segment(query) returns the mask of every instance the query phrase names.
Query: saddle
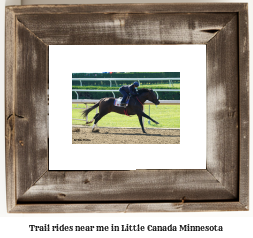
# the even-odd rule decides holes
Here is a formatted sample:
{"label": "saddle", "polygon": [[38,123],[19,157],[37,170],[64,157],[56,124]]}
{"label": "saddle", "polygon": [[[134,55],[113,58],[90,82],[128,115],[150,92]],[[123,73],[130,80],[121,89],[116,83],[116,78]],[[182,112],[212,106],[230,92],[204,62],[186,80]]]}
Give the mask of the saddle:
{"label": "saddle", "polygon": [[130,98],[130,96],[128,96],[126,100],[126,105],[123,106],[121,105],[122,97],[118,98],[116,98],[114,102],[114,106],[118,107],[122,107],[126,108],[128,106]]}

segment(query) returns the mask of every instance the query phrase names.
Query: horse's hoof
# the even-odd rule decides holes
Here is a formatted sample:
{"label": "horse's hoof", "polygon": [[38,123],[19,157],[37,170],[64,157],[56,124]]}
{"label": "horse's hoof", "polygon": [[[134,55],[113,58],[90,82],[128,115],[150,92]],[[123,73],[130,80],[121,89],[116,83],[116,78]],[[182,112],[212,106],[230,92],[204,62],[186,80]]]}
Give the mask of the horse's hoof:
{"label": "horse's hoof", "polygon": [[159,122],[156,122],[156,124],[159,124]]}

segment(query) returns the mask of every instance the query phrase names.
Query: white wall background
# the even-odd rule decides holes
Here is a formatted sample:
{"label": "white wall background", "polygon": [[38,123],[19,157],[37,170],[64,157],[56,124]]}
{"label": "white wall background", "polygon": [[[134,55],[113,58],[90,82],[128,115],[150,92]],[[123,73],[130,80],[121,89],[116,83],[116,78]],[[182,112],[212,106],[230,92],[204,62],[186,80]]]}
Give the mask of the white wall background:
{"label": "white wall background", "polygon": [[[0,2],[0,34],[0,86],[1,90],[0,97],[0,133],[1,137],[0,150],[0,213],[1,231],[1,235],[9,231],[9,236],[22,234],[30,237],[34,237],[34,233],[28,231],[28,224],[32,224],[57,223],[61,224],[70,222],[84,225],[90,223],[94,224],[113,223],[121,222],[123,224],[129,223],[136,224],[141,223],[145,224],[159,222],[164,224],[164,221],[168,225],[174,222],[180,224],[187,224],[189,223],[197,225],[201,223],[207,225],[223,225],[225,229],[224,232],[216,233],[182,233],[177,234],[173,233],[173,237],[184,235],[197,237],[210,236],[224,237],[224,235],[233,237],[242,236],[246,233],[248,238],[253,233],[250,227],[253,221],[252,188],[251,191],[251,212],[221,212],[199,213],[178,213],[132,214],[63,214],[59,215],[55,214],[7,214],[6,209],[5,180],[5,165],[4,112],[4,54],[5,50],[4,41],[4,35],[5,6],[11,5],[46,4],[73,4],[126,3],[153,3],[157,1],[153,0],[145,0],[141,1],[125,0],[82,0],[57,0],[47,0],[43,1],[37,0],[6,0]],[[253,12],[252,7],[252,1],[232,0],[213,1],[209,0],[209,2],[249,2],[249,20],[250,34],[252,31],[252,16]],[[184,2],[207,2],[197,0],[181,1],[159,0],[159,3]],[[43,237],[46,235],[51,237],[52,233],[36,233],[36,236]],[[136,235],[140,233],[124,233],[123,236]],[[172,233],[159,233],[162,236],[167,237]],[[66,232],[60,236],[70,236]],[[157,233],[149,233],[149,235],[157,235]],[[90,232],[88,236],[94,236]],[[252,173],[252,164],[251,166],[251,175]],[[85,235],[80,233],[81,237]],[[249,43],[253,43],[252,39]],[[251,33],[250,38],[253,38]],[[252,90],[252,84],[250,86]],[[252,63],[251,70],[252,72]],[[251,130],[252,133],[252,125]]]}
{"label": "white wall background", "polygon": [[[120,45],[113,46],[109,45],[91,46],[69,46],[51,45],[49,48],[49,86],[50,90],[49,127],[49,135],[50,139],[49,144],[49,170],[116,170],[149,169],[206,169],[206,53],[206,45],[178,45],[174,46],[168,45],[164,46],[160,45],[139,46]],[[127,153],[121,153],[126,150],[126,145],[99,145],[99,152],[96,145],[72,144],[72,103],[69,99],[71,96],[71,81],[69,80],[73,72],[82,72],[85,66],[91,72],[102,72],[106,71],[115,72],[180,72],[180,144],[135,144],[131,145],[131,150],[134,151],[134,158]],[[82,152],[89,148],[92,155],[96,150],[96,157],[87,162]],[[56,93],[59,87],[59,77],[63,83],[61,86],[61,95],[70,95],[62,98],[59,106],[59,97]],[[192,101],[198,101],[199,110],[194,112],[194,117],[189,117],[192,112]],[[192,87],[193,80],[198,86],[199,93],[195,95],[188,89]],[[59,116],[63,110],[68,116],[63,117],[59,122]],[[118,52],[125,57],[120,57],[120,62],[116,56]],[[120,159],[116,156],[111,156],[112,149],[115,154],[120,155]],[[135,158],[144,158],[146,157],[150,159],[138,160]],[[168,155],[165,161],[162,155]],[[64,140],[59,142],[59,138],[65,138]],[[131,57],[134,53],[137,57]],[[121,162],[127,160],[127,164]],[[100,54],[99,58],[95,55]],[[194,54],[194,61],[192,57]]]}

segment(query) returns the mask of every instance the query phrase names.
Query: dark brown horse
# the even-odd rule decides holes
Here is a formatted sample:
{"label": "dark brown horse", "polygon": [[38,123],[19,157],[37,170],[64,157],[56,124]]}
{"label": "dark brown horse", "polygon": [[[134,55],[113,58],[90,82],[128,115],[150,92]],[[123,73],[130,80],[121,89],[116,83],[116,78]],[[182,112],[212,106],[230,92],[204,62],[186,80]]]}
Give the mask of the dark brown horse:
{"label": "dark brown horse", "polygon": [[102,99],[97,103],[93,106],[83,111],[82,115],[84,117],[88,115],[88,113],[99,106],[99,113],[97,113],[91,121],[85,123],[87,124],[91,123],[95,120],[94,124],[92,128],[92,131],[94,131],[95,126],[102,117],[111,112],[115,112],[120,114],[131,115],[137,115],[139,119],[140,124],[142,128],[143,133],[146,133],[144,129],[142,121],[142,117],[148,118],[149,119],[154,122],[154,123],[159,124],[159,123],[151,118],[143,112],[143,105],[146,100],[152,101],[155,105],[159,105],[159,101],[156,96],[155,92],[151,89],[141,89],[139,90],[138,91],[138,96],[130,97],[129,103],[127,107],[125,107],[127,108],[114,106],[114,102],[115,98],[104,98]]}

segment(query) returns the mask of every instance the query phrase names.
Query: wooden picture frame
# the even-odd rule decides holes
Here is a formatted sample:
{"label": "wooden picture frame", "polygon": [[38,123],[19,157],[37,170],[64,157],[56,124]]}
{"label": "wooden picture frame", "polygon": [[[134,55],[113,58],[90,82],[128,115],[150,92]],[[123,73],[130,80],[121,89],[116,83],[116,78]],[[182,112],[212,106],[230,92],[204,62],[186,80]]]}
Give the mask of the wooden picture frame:
{"label": "wooden picture frame", "polygon": [[[33,213],[62,212],[66,213],[81,212],[136,212],[235,211],[247,211],[249,203],[249,66],[248,5],[243,3],[204,3],[199,4],[132,4],[104,5],[61,5],[15,6],[6,7],[6,110],[5,114],[6,130],[6,170],[7,192],[7,211],[14,213]],[[207,50],[207,151],[206,156],[207,162],[205,170],[147,170],[125,171],[48,171],[48,69],[49,45],[71,45],[160,44],[206,44]]]}

